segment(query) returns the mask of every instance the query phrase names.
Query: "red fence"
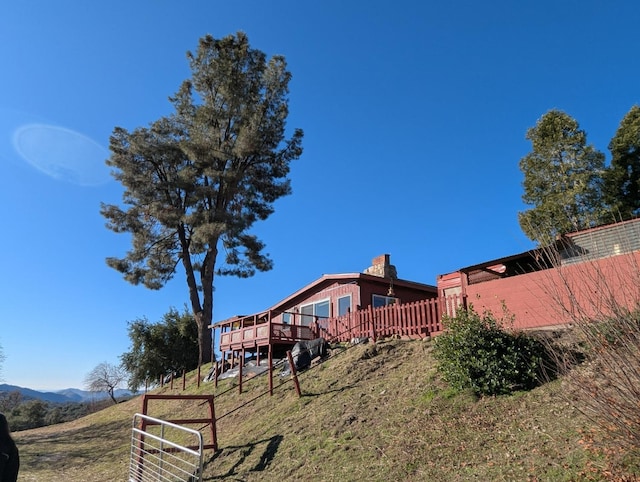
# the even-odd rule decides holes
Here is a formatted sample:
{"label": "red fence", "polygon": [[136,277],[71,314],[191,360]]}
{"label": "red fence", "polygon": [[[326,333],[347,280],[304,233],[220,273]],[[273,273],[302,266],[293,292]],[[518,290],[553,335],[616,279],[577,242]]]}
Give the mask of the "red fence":
{"label": "red fence", "polygon": [[318,320],[319,335],[324,337],[331,341],[348,341],[354,338],[369,337],[375,340],[380,337],[395,335],[412,338],[422,338],[442,331],[441,320],[442,314],[438,299],[429,299],[411,303],[390,305],[376,308],[369,307],[340,317]]}

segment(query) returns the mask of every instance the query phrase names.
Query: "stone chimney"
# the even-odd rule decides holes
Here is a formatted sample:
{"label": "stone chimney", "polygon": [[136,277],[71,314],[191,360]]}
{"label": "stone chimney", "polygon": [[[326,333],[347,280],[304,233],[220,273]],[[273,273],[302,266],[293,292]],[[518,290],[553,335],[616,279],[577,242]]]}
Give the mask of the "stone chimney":
{"label": "stone chimney", "polygon": [[364,270],[364,273],[367,274],[380,277],[393,279],[397,279],[397,274],[396,267],[390,264],[390,254],[384,254],[379,256],[378,256],[372,260],[372,266]]}

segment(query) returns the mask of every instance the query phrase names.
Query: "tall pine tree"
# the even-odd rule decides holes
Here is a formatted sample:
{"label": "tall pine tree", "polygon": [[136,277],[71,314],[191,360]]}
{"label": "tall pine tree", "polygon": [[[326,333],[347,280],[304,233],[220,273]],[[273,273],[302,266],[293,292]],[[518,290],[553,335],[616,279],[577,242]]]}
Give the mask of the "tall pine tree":
{"label": "tall pine tree", "polygon": [[609,149],[612,156],[611,163],[604,176],[604,197],[605,201],[612,211],[613,216],[624,220],[629,219],[640,214],[640,106],[634,105],[622,120],[616,132],[609,145]]}
{"label": "tall pine tree", "polygon": [[[181,263],[185,275],[191,308],[198,328],[199,362],[207,362],[211,357],[211,332],[208,328],[212,320],[214,274],[249,277],[257,270],[271,270],[272,262],[263,252],[264,244],[248,231],[257,220],[264,220],[274,211],[273,202],[290,192],[289,170],[291,161],[301,157],[303,132],[297,128],[289,139],[285,139],[285,126],[288,113],[288,84],[291,77],[283,57],[275,56],[267,60],[264,53],[250,47],[246,34],[239,33],[220,39],[207,36],[200,39],[197,52],[188,54],[192,75],[171,99],[175,113],[131,132],[119,127],[115,128],[110,140],[111,156],[106,163],[113,168],[113,176],[124,186],[123,201],[126,207],[102,204],[101,211],[108,221],[107,228],[119,233],[126,232],[132,234],[132,247],[123,258],[107,258],[107,264],[122,273],[127,281],[157,290],[172,278]],[[218,267],[217,259],[220,248],[225,253],[224,264]]]}
{"label": "tall pine tree", "polygon": [[587,143],[586,133],[580,129],[577,121],[567,114],[558,110],[551,110],[542,116],[535,125],[527,131],[526,138],[532,142],[532,151],[520,160],[520,168],[524,175],[522,200],[533,208],[519,212],[519,223],[524,232],[529,238],[542,244],[546,244],[554,240],[557,235],[582,229],[598,224],[602,216],[603,207],[602,196],[602,174],[604,167],[604,155]]}

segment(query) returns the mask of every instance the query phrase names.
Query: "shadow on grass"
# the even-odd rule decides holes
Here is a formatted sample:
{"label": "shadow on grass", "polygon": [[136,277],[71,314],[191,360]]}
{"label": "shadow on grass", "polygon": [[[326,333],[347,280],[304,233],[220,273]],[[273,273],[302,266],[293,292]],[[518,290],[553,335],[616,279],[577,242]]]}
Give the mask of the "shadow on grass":
{"label": "shadow on grass", "polygon": [[335,394],[344,392],[344,391],[355,388],[358,384],[354,384],[345,386],[338,388],[326,390],[318,392],[314,392],[302,389],[302,397],[316,397],[333,393]]}
{"label": "shadow on grass", "polygon": [[[280,445],[284,437],[280,434],[269,438],[239,446],[230,446],[219,450],[208,460],[204,464],[205,471],[212,464],[220,463],[221,466],[226,466],[225,462],[233,463],[224,473],[210,476],[202,479],[205,481],[220,480],[244,480],[238,470],[247,460],[250,457],[255,458],[257,454],[260,458],[253,467],[243,472],[260,472],[266,469],[275,456]],[[261,454],[253,453],[257,451],[266,444]],[[235,475],[238,479],[232,479]]]}
{"label": "shadow on grass", "polygon": [[[56,466],[74,465],[81,464],[88,460],[93,461],[103,458],[109,459],[115,453],[124,452],[129,440],[130,427],[117,420],[94,428],[89,427],[50,433],[26,433],[18,435],[17,440],[21,453],[21,459],[34,470],[45,468],[50,469]],[[38,447],[36,452],[32,447]]]}

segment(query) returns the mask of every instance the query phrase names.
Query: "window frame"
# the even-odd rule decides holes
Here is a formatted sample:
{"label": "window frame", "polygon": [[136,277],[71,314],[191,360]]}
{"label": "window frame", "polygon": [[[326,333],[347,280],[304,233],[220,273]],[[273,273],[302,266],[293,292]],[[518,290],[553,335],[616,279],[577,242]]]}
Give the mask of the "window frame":
{"label": "window frame", "polygon": [[[400,303],[400,299],[396,297],[393,297],[385,295],[376,294],[372,294],[372,307],[375,308],[383,307],[388,306],[394,304],[398,304]],[[384,304],[376,304],[376,299],[380,299],[384,300]]]}
{"label": "window frame", "polygon": [[[351,312],[352,310],[352,296],[349,292],[349,294],[344,295],[337,298],[337,316],[343,316]],[[341,312],[340,300],[348,299],[349,300],[348,305],[346,312],[342,313]]]}
{"label": "window frame", "polygon": [[[328,313],[327,317],[331,317],[331,297],[310,302],[299,307],[301,319],[300,321],[302,326],[309,326],[309,324],[317,320],[316,316],[322,316],[324,319],[324,315],[317,315],[316,305],[320,304],[327,303],[328,307]],[[310,306],[312,307],[312,313],[303,313],[304,309]],[[305,317],[312,317],[311,321],[305,324]]]}

